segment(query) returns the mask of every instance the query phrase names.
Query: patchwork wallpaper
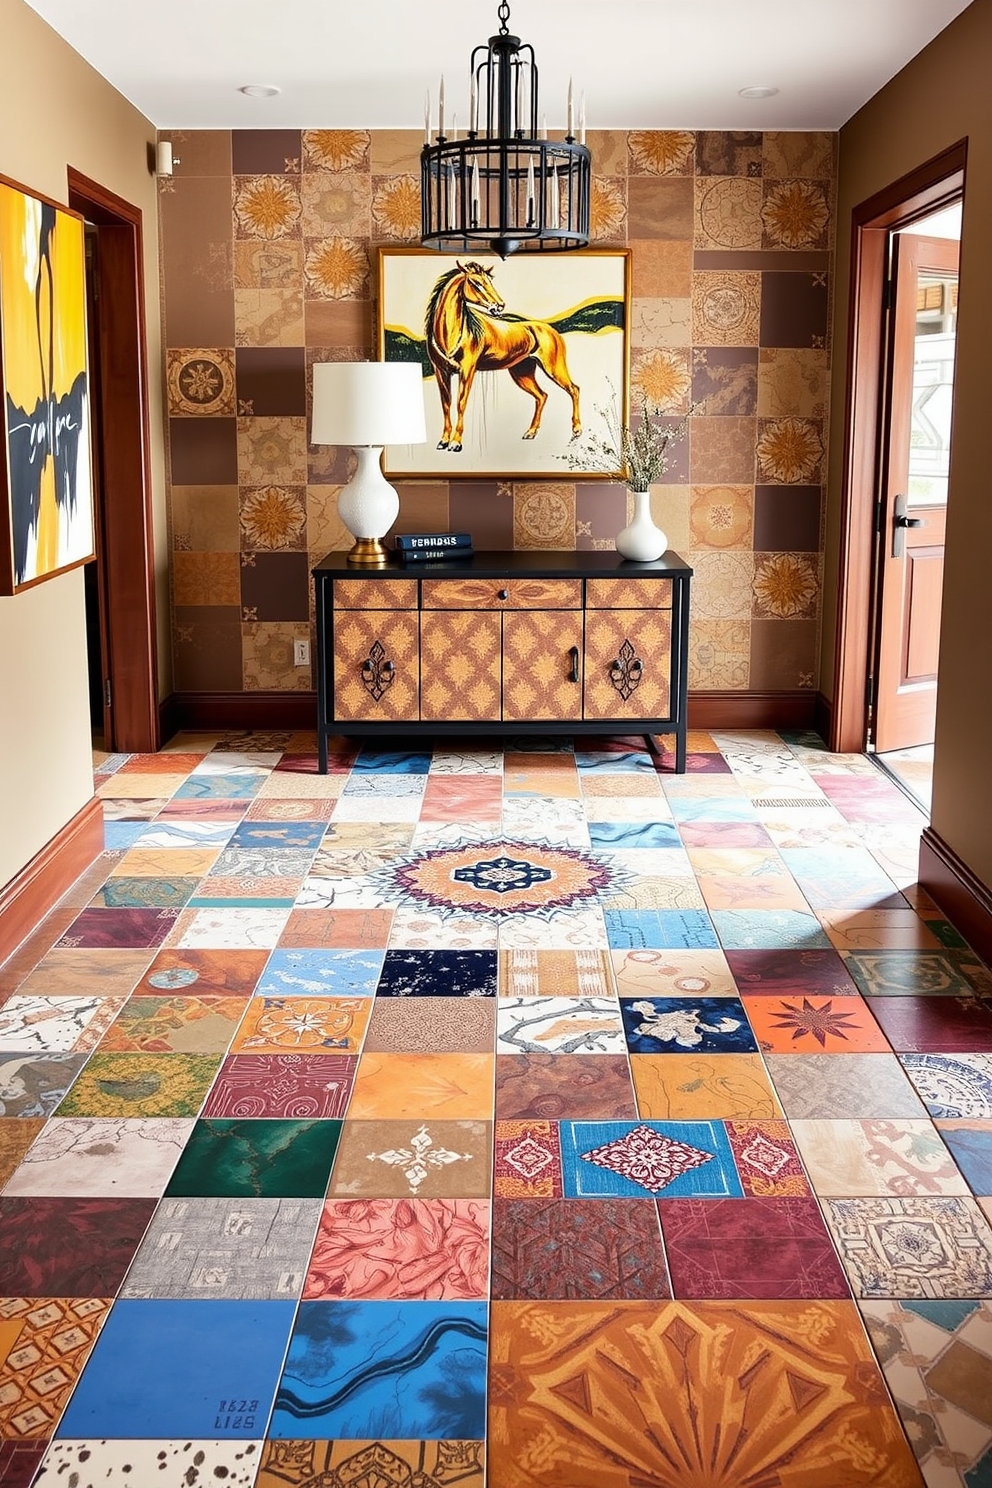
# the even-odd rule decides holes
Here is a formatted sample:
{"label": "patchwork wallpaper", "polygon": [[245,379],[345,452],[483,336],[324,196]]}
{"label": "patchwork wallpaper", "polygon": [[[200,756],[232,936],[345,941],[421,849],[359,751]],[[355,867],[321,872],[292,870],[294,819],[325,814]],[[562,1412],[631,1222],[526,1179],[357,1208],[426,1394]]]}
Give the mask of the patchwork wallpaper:
{"label": "patchwork wallpaper", "polygon": [[[292,642],[312,631],[311,566],[326,553],[352,543],[337,516],[337,493],[349,474],[350,452],[307,445],[312,362],[373,356],[376,245],[416,242],[419,229],[419,131],[172,131],[177,173],[161,183],[162,296],[168,401],[175,683],[177,691],[300,690],[312,687],[311,669],[294,667]],[[696,690],[813,689],[816,680],[821,586],[836,136],[829,133],[589,132],[594,171],[593,241],[632,249],[631,386],[676,416],[695,406],[689,432],[652,497],[655,518],[694,569],[689,686]],[[622,486],[577,480],[465,480],[400,482],[400,530],[468,530],[480,548],[606,549],[628,518]]]}

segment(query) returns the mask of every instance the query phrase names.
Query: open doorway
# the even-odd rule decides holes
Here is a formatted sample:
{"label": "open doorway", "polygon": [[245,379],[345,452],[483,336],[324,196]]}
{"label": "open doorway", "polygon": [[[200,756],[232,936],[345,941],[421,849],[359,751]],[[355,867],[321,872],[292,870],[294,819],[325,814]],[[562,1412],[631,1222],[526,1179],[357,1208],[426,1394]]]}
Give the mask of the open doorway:
{"label": "open doorway", "polygon": [[[102,723],[104,749],[129,752],[153,752],[159,745],[159,724],[149,454],[141,210],[69,167],[68,204],[87,220],[88,299],[91,363],[96,373],[91,401],[95,471],[98,478],[97,561],[86,572],[87,625],[93,627],[91,654],[91,716],[95,734]],[[99,650],[99,666],[92,665]]]}
{"label": "open doorway", "polygon": [[[858,206],[853,212],[849,374],[842,504],[841,561],[831,748],[846,752],[870,751],[905,766],[899,782],[923,802],[931,770],[951,406],[953,398],[953,342],[957,313],[957,254],[967,146],[963,141]],[[893,757],[911,747],[917,753],[900,762]]]}
{"label": "open doorway", "polygon": [[878,510],[868,744],[880,765],[929,812],[931,795],[940,626],[954,386],[961,202],[956,202],[889,233],[890,295]]}

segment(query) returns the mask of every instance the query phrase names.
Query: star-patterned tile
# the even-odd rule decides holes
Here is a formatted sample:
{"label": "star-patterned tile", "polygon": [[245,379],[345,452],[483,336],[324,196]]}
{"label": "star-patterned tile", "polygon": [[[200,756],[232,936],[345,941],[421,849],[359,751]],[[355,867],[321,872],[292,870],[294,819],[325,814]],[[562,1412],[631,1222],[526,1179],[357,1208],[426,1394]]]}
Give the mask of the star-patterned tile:
{"label": "star-patterned tile", "polygon": [[746,996],[743,1000],[747,1015],[761,1051],[771,1053],[858,1053],[889,1052],[890,1045],[861,997],[830,997],[797,995],[783,998]]}

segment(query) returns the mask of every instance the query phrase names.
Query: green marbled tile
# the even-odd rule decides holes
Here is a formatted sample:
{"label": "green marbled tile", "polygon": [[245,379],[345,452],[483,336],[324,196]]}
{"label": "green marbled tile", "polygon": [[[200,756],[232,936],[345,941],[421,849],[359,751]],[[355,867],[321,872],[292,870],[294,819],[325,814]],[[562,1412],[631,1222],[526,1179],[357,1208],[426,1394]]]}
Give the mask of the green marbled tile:
{"label": "green marbled tile", "polygon": [[324,1197],[336,1153],[342,1124],[341,1120],[227,1119],[198,1120],[166,1191],[166,1197],[195,1197],[199,1196],[289,1198]]}

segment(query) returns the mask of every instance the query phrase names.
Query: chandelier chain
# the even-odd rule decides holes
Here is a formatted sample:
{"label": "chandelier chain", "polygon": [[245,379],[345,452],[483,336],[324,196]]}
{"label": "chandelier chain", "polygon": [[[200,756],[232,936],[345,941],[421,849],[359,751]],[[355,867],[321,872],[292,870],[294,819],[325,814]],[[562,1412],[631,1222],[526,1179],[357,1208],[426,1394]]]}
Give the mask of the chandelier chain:
{"label": "chandelier chain", "polygon": [[508,24],[509,22],[510,12],[508,0],[500,0],[497,13],[500,24],[499,35],[509,35],[509,30]]}

